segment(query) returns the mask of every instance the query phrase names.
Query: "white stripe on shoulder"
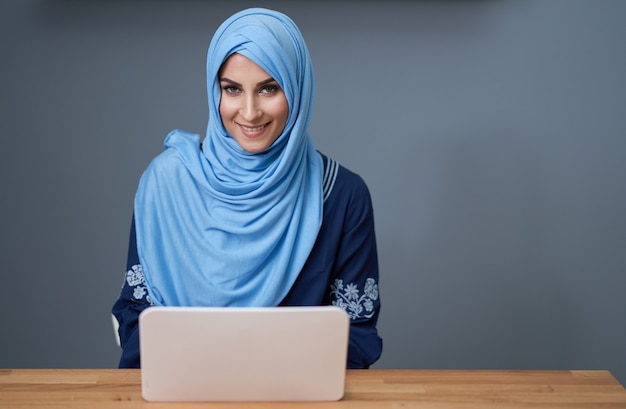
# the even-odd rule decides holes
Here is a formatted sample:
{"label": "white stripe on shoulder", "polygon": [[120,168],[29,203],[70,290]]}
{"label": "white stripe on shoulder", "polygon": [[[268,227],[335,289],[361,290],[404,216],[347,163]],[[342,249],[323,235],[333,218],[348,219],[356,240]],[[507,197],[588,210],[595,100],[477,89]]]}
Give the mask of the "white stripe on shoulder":
{"label": "white stripe on shoulder", "polygon": [[331,158],[327,157],[327,162],[326,166],[324,170],[323,183],[323,201],[325,202],[330,195],[334,186],[339,168],[339,164]]}

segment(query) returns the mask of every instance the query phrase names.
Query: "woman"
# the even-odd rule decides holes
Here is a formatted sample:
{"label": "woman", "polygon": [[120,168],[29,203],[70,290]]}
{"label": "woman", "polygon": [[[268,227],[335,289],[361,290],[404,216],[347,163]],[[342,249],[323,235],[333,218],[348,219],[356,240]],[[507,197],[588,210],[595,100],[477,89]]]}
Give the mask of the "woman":
{"label": "woman", "polygon": [[112,311],[120,324],[119,333],[123,351],[119,367],[140,367],[137,319],[140,312],[151,305],[198,306],[268,306],[337,305],[346,310],[351,318],[347,368],[367,368],[379,358],[383,345],[376,328],[380,304],[378,293],[378,266],[371,199],[367,187],[361,178],[315,150],[308,128],[313,99],[314,78],[308,50],[297,26],[285,15],[271,10],[255,8],[242,11],[229,18],[218,28],[209,46],[207,65],[209,120],[205,138],[177,130],[166,137],[164,152],[155,158],[141,177],[135,199],[125,282]]}

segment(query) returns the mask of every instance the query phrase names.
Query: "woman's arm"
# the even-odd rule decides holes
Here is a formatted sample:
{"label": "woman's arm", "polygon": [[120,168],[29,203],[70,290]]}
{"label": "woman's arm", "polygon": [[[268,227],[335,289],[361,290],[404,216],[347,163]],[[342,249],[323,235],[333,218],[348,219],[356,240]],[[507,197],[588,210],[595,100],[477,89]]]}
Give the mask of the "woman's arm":
{"label": "woman's arm", "polygon": [[140,313],[145,309],[151,305],[146,286],[140,262],[138,257],[136,244],[134,218],[131,224],[126,274],[125,272],[124,283],[119,296],[112,309],[112,312],[119,324],[119,328],[118,332],[122,349],[122,355],[119,364],[119,368],[140,368],[140,361],[138,319]]}
{"label": "woman's arm", "polygon": [[350,195],[341,238],[334,267],[333,280],[330,287],[330,302],[344,309],[351,318],[350,337],[347,368],[367,368],[380,357],[382,350],[382,340],[379,336],[376,327],[380,309],[380,300],[378,284],[379,274],[373,212],[370,194],[365,184],[360,177],[352,175],[358,179],[351,181]]}

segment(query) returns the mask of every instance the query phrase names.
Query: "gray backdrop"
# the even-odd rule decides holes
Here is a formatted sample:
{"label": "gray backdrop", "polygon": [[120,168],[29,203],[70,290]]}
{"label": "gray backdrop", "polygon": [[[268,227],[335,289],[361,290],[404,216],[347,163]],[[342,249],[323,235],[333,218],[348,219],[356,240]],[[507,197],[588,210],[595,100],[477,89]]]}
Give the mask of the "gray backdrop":
{"label": "gray backdrop", "polygon": [[258,3],[287,12],[300,26],[309,44],[317,75],[317,97],[311,130],[318,148],[362,175],[369,184],[375,205],[383,303],[380,330],[386,346],[378,368],[471,368],[608,369],[626,384],[626,160],[626,52],[626,2],[621,0],[309,1],[126,1],[14,0],[0,3],[1,193],[0,367],[115,367],[119,353],[111,330],[110,309],[122,284],[133,195],[142,169],[162,148],[162,139],[174,127],[202,133],[206,125],[205,54],[211,35],[222,20],[239,9]]}

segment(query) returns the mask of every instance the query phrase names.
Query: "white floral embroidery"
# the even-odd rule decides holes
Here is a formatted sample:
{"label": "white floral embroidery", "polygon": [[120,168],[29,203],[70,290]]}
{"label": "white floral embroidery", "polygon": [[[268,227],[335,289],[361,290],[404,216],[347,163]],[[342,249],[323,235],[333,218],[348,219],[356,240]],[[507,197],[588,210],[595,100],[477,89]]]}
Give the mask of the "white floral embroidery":
{"label": "white floral embroidery", "polygon": [[[357,285],[353,283],[348,284],[344,286],[343,279],[335,279],[334,284],[332,284],[330,294],[334,299],[332,305],[337,306],[345,310],[353,320],[360,318],[371,318],[374,314],[374,301],[378,299],[378,286],[373,278],[367,278],[364,288],[363,295],[359,295],[359,290]],[[365,315],[360,315],[365,311]]]}
{"label": "white floral embroidery", "polygon": [[133,292],[133,297],[138,300],[142,300],[145,296],[146,301],[151,304],[152,304],[150,296],[148,294],[145,279],[143,273],[142,266],[138,264],[131,266],[131,269],[126,272],[126,280],[129,286],[134,287]]}
{"label": "white floral embroidery", "polygon": [[142,266],[138,264],[132,266],[130,270],[127,271],[126,276],[127,281],[130,286],[135,286],[145,284],[145,280],[143,274]]}
{"label": "white floral embroidery", "polygon": [[133,297],[137,299],[142,299],[143,297],[147,292],[146,287],[140,286],[136,286],[133,292]]}

